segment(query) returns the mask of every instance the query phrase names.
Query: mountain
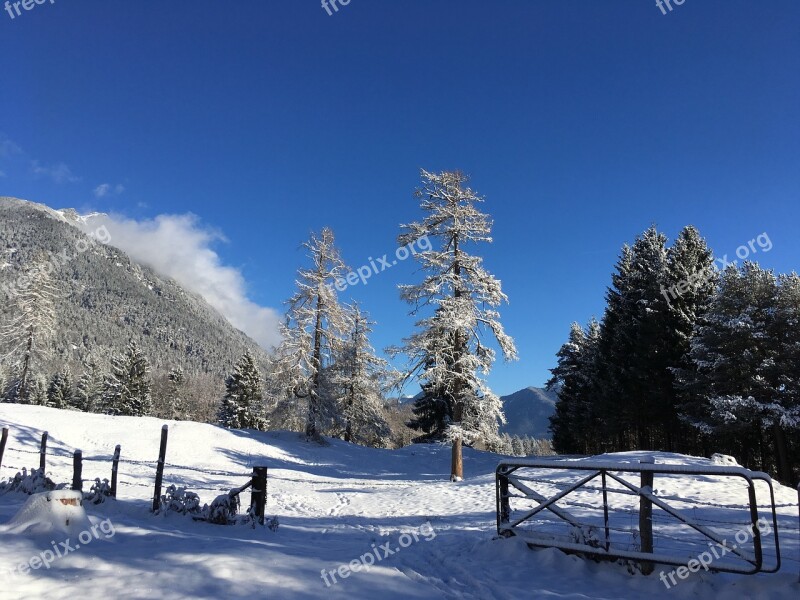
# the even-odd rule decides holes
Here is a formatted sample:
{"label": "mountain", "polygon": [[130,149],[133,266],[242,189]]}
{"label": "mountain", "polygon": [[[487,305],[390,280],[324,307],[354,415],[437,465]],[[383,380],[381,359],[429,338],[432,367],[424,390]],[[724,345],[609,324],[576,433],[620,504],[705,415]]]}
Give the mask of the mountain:
{"label": "mountain", "polygon": [[529,387],[512,394],[501,397],[507,421],[499,430],[510,435],[528,436],[536,438],[550,438],[552,434],[548,431],[549,423],[549,417],[554,413],[557,397],[554,392],[549,392],[541,388]]}
{"label": "mountain", "polygon": [[101,229],[85,234],[92,216],[83,217],[73,210],[57,211],[43,205],[7,197],[0,197],[0,323],[7,321],[15,309],[15,291],[25,284],[24,275],[34,264],[45,264],[51,273],[51,280],[58,293],[56,300],[57,323],[48,363],[36,369],[41,375],[49,375],[67,363],[79,372],[81,362],[91,354],[104,363],[113,353],[123,351],[129,340],[134,339],[147,356],[155,371],[164,371],[180,366],[189,374],[205,373],[222,380],[245,350],[251,351],[259,363],[266,363],[267,353],[242,332],[236,329],[201,297],[182,288],[173,281],[136,262],[111,244],[107,231]]}

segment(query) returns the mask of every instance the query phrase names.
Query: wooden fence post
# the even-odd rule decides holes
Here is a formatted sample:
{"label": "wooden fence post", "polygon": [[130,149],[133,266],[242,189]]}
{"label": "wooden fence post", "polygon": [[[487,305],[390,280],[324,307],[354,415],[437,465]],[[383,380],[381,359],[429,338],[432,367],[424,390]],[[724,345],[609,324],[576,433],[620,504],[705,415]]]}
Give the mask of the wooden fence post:
{"label": "wooden fence post", "polygon": [[158,512],[160,505],[160,499],[166,451],[168,434],[168,427],[165,423],[162,428],[158,462],[157,467],[154,496],[153,497],[152,512]]}
{"label": "wooden fence post", "polygon": [[77,491],[82,491],[82,450],[75,450],[73,458],[73,473],[72,490]]}
{"label": "wooden fence post", "polygon": [[509,522],[511,513],[509,497],[509,486],[508,475],[502,472],[499,476],[499,495],[500,509],[499,520],[500,524]]}
{"label": "wooden fence post", "polygon": [[9,431],[8,427],[4,427],[2,430],[2,436],[0,439],[0,467],[2,467],[2,461],[7,442]]}
{"label": "wooden fence post", "polygon": [[112,465],[111,486],[111,496],[116,499],[117,493],[117,483],[118,465],[120,457],[121,449],[121,445],[116,445],[114,453]]}
{"label": "wooden fence post", "polygon": [[251,508],[255,507],[255,513],[258,518],[259,524],[263,525],[265,521],[266,504],[267,496],[267,481],[268,467],[254,467],[252,477],[251,500]]}
{"label": "wooden fence post", "polygon": [[45,431],[42,435],[41,441],[40,452],[40,463],[39,468],[44,472],[46,464],[46,456],[47,446],[48,432]]}
{"label": "wooden fence post", "polygon": [[[653,553],[652,508],[652,502],[640,493],[639,531],[640,535],[641,553]],[[652,495],[653,489],[654,477],[652,471],[641,471],[641,491]],[[651,575],[654,569],[654,564],[650,561],[643,560],[641,563],[641,572],[645,575]],[[640,465],[649,465],[655,462],[653,457],[648,457],[640,460]]]}

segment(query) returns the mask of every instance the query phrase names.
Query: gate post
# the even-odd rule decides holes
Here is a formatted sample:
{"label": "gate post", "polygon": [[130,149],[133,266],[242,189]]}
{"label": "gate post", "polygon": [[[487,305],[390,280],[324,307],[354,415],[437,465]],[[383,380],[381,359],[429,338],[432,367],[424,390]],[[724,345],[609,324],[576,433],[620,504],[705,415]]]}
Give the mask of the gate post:
{"label": "gate post", "polygon": [[[641,552],[653,554],[652,510],[652,502],[641,493],[652,494],[653,488],[654,477],[652,472],[641,470],[639,526]],[[641,560],[641,572],[645,575],[651,575],[654,569],[654,565],[651,561]],[[640,465],[651,465],[655,463],[654,457],[647,457],[640,460]]]}

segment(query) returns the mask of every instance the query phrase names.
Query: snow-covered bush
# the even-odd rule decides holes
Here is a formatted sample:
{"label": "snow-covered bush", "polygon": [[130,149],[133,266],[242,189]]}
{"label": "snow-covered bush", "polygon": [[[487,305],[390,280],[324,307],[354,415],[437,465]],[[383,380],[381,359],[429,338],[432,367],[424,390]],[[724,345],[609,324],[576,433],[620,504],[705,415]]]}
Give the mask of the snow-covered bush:
{"label": "snow-covered bush", "polygon": [[572,526],[570,533],[570,539],[571,543],[579,544],[597,548],[601,547],[601,542],[596,527],[592,526],[584,527]]}
{"label": "snow-covered bush", "polygon": [[190,514],[196,515],[202,512],[205,508],[201,510],[199,497],[196,493],[187,491],[185,488],[171,485],[166,489],[165,494],[161,496],[160,505],[160,512],[165,515],[170,512],[176,512],[183,515]]}
{"label": "snow-covered bush", "polygon": [[12,491],[30,495],[32,494],[54,490],[58,487],[53,481],[46,476],[43,469],[31,469],[30,472],[24,467],[22,472],[18,472],[15,476],[7,481],[0,484],[0,495]]}
{"label": "snow-covered bush", "polygon": [[205,505],[202,510],[202,516],[206,521],[217,524],[231,524],[236,522],[237,513],[240,505],[238,494],[227,493],[219,496],[212,501],[211,505]]}
{"label": "snow-covered bush", "polygon": [[84,500],[93,504],[99,504],[105,502],[106,499],[112,496],[112,490],[108,479],[103,479],[102,481],[98,478],[96,478],[89,491],[84,493]]}

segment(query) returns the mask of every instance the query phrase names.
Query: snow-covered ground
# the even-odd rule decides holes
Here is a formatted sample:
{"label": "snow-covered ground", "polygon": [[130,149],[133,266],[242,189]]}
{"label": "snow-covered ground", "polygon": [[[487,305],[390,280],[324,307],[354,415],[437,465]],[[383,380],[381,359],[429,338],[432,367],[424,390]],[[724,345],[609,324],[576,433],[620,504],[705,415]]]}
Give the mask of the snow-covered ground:
{"label": "snow-covered ground", "polygon": [[[124,418],[1,404],[0,423],[12,429],[0,476],[8,479],[21,467],[38,465],[36,453],[41,432],[49,431],[48,475],[58,482],[71,481],[73,449],[84,450],[84,479],[110,477],[110,459],[116,444],[123,445],[118,500],[86,508],[95,524],[106,523],[101,535],[50,564],[20,575],[7,571],[51,548],[52,535],[11,533],[3,528],[28,498],[15,492],[0,496],[0,598],[70,598],[96,596],[115,598],[377,598],[381,600],[427,598],[489,599],[556,598],[793,598],[798,596],[798,523],[796,491],[776,485],[784,566],[779,574],[747,576],[701,572],[667,590],[657,576],[631,575],[624,565],[589,561],[551,549],[531,550],[519,539],[495,539],[495,471],[498,455],[465,450],[465,482],[449,483],[449,449],[425,444],[394,451],[367,449],[333,440],[328,448],[305,442],[294,433],[230,431],[197,423],[171,423],[164,485],[180,484],[199,494],[203,502],[246,482],[253,465],[269,466],[268,515],[279,517],[280,529],[210,525],[181,515],[152,516],[149,507],[162,421],[148,418]],[[370,553],[381,557],[369,570],[360,569],[328,586],[321,576]],[[684,485],[671,479],[669,494],[698,496],[691,476]],[[659,462],[710,463],[671,455],[656,455]],[[728,499],[711,495],[716,487],[706,486],[703,499],[711,505]]]}

